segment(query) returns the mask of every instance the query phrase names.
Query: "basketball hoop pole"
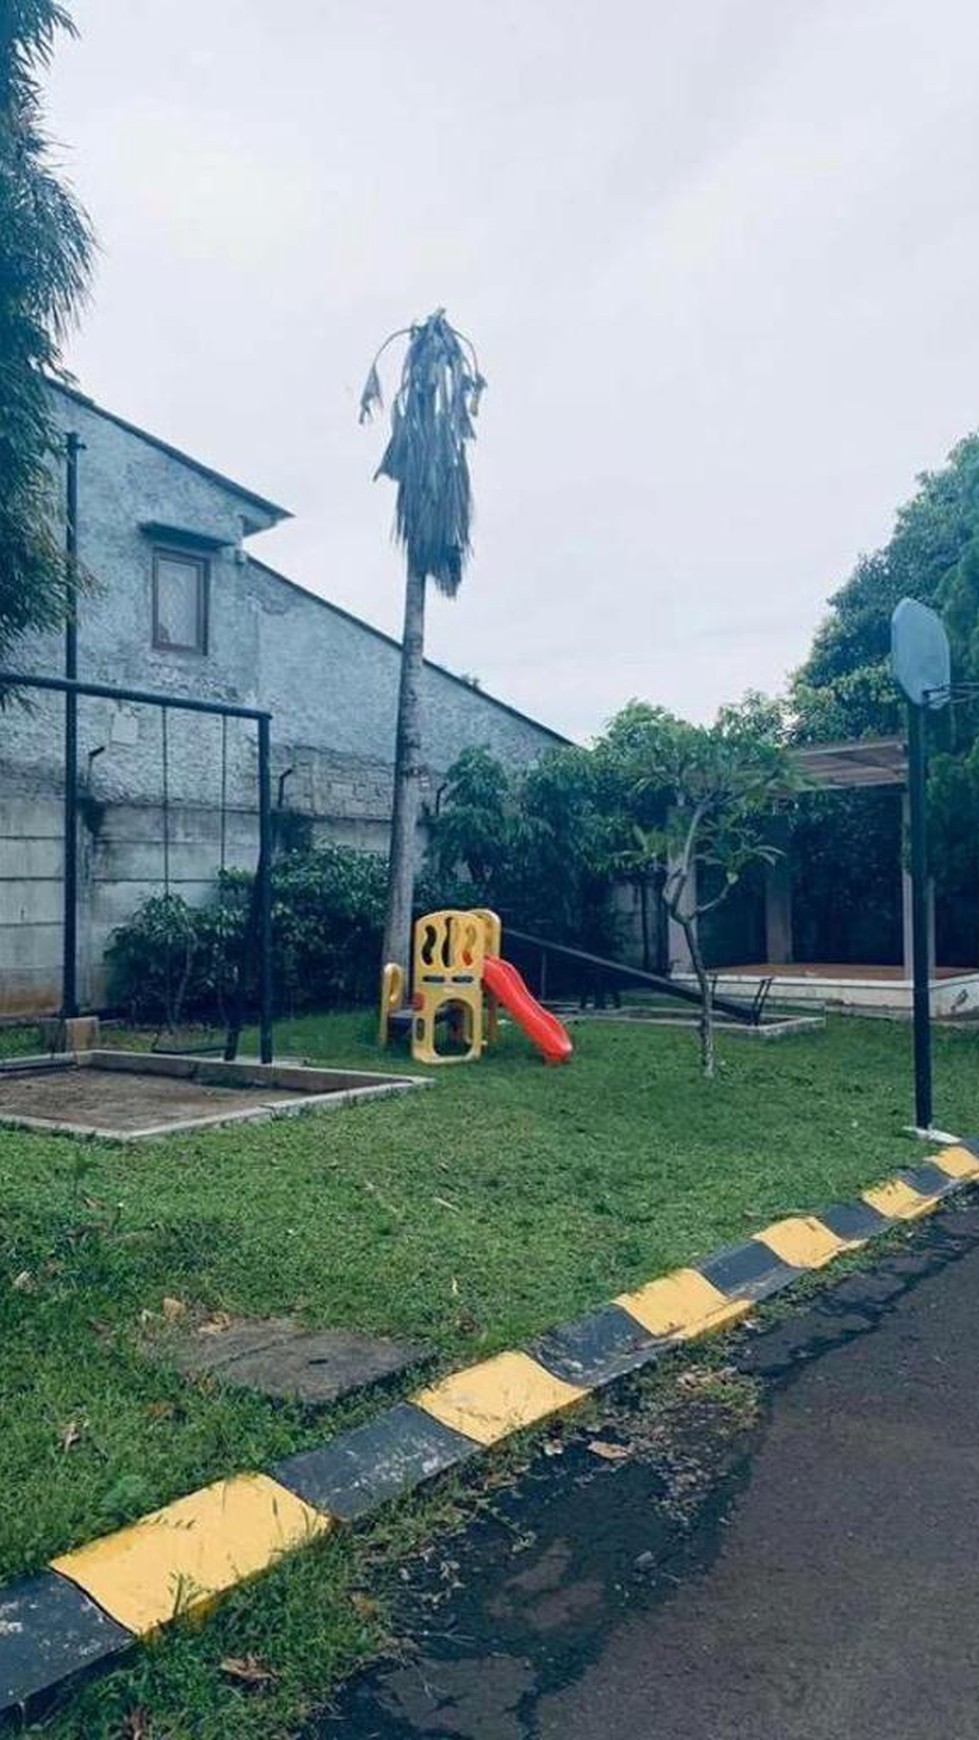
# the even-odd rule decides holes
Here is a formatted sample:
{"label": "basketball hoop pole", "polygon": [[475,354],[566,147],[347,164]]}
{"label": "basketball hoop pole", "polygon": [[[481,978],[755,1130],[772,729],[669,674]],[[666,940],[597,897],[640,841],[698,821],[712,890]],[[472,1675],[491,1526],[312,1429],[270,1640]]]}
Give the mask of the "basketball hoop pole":
{"label": "basketball hoop pole", "polygon": [[910,824],[913,1010],[916,1128],[921,1135],[931,1132],[933,1111],[930,1010],[931,949],[929,914],[926,827],[927,736],[926,710],[947,706],[952,696],[950,646],[940,615],[919,601],[905,596],[894,609],[891,619],[891,671],[908,702],[908,781]]}
{"label": "basketball hoop pole", "polygon": [[918,1130],[927,1131],[932,1127],[932,1088],[930,989],[930,949],[928,903],[926,824],[927,738],[926,705],[908,700],[908,779],[909,785],[913,983],[913,1026],[915,1089],[915,1121]]}

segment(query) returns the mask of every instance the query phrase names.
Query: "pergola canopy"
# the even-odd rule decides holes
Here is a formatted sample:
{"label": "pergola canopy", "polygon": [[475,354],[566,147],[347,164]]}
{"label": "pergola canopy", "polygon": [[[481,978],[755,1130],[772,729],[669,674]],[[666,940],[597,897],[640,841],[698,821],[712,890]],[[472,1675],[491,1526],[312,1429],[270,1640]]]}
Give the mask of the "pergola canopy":
{"label": "pergola canopy", "polygon": [[840,790],[891,787],[903,788],[907,782],[907,762],[906,745],[901,737],[809,745],[792,751],[793,760],[813,785],[820,788]]}

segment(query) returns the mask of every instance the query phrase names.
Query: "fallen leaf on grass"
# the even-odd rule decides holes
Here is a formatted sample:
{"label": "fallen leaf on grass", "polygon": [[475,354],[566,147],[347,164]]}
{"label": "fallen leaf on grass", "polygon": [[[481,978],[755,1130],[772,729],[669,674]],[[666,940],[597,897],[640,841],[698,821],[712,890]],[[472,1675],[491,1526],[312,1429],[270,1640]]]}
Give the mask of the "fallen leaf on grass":
{"label": "fallen leaf on grass", "polygon": [[84,1427],[87,1423],[84,1419],[71,1418],[60,1431],[59,1440],[62,1451],[67,1452],[81,1440]]}
{"label": "fallen leaf on grass", "polygon": [[125,1726],[123,1732],[125,1740],[150,1740],[151,1732],[149,1712],[143,1706],[139,1706],[129,1711],[125,1719]]}
{"label": "fallen leaf on grass", "polygon": [[229,1678],[238,1683],[251,1687],[269,1686],[277,1682],[278,1676],[274,1671],[267,1667],[253,1654],[248,1654],[240,1658],[224,1658],[221,1662],[221,1671]]}
{"label": "fallen leaf on grass", "polygon": [[99,1319],[92,1318],[88,1320],[89,1327],[95,1334],[102,1338],[112,1334],[112,1325]]}
{"label": "fallen leaf on grass", "polygon": [[358,1616],[364,1619],[375,1619],[379,1612],[378,1602],[362,1591],[355,1591],[351,1595],[351,1605]]}
{"label": "fallen leaf on grass", "polygon": [[225,1312],[218,1312],[198,1326],[198,1334],[203,1335],[218,1335],[230,1327],[232,1322],[231,1316]]}
{"label": "fallen leaf on grass", "polygon": [[401,1210],[395,1205],[385,1199],[375,1183],[369,1180],[363,1180],[364,1187],[384,1209],[396,1219],[401,1219]]}
{"label": "fallen leaf on grass", "polygon": [[542,1449],[545,1456],[552,1458],[563,1454],[565,1450],[565,1444],[559,1440],[550,1440],[543,1443]]}
{"label": "fallen leaf on grass", "polygon": [[22,1292],[29,1292],[34,1290],[35,1282],[32,1273],[28,1270],[23,1270],[14,1277],[11,1283],[12,1289]]}
{"label": "fallen leaf on grass", "polygon": [[162,1314],[165,1320],[169,1322],[177,1320],[186,1313],[186,1304],[180,1299],[170,1296],[164,1296],[162,1303]]}
{"label": "fallen leaf on grass", "polygon": [[607,1461],[620,1461],[628,1458],[631,1453],[628,1447],[600,1440],[593,1440],[589,1442],[588,1448],[591,1453]]}
{"label": "fallen leaf on grass", "polygon": [[145,1411],[147,1417],[153,1420],[165,1420],[173,1418],[176,1410],[173,1402],[166,1400],[157,1400],[147,1404]]}

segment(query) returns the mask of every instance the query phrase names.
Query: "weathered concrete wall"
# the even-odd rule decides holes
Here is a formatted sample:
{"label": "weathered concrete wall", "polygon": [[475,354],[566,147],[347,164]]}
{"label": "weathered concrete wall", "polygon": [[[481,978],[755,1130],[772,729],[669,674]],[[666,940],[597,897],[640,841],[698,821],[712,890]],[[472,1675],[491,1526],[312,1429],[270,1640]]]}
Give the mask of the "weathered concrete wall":
{"label": "weathered concrete wall", "polygon": [[[252,607],[255,630],[253,653],[259,667],[258,693],[274,713],[276,741],[321,747],[390,764],[393,757],[400,658],[398,644],[285,581],[254,561],[241,577],[241,589]],[[424,742],[432,773],[443,772],[466,746],[485,746],[509,765],[523,766],[563,739],[435,666],[426,665],[424,688]]]}
{"label": "weathered concrete wall", "polygon": [[[241,541],[275,522],[269,507],[74,396],[53,391],[59,426],[79,434],[79,556],[93,583],[79,604],[79,675],[83,679],[268,709],[273,713],[273,800],[282,774],[285,806],[312,819],[317,834],[379,852],[387,847],[400,654],[397,643],[246,556]],[[36,693],[0,716],[0,1012],[55,1007],[60,974],[64,699]],[[88,802],[81,837],[79,931],[81,991],[86,1002],[102,995],[102,953],[112,930],[162,884],[162,718],[158,708],[83,698],[79,702],[79,774]],[[233,813],[228,836],[251,864],[256,850],[257,750],[254,725],[190,715],[172,711],[167,716],[172,885],[193,900],[202,898],[214,878],[222,792]],[[485,745],[510,765],[526,765],[561,738],[433,665],[425,670],[425,730],[430,759],[429,792],[464,746]],[[139,528],[149,522],[180,528],[222,545],[210,551],[209,626],[206,655],[152,646],[153,540]],[[59,673],[64,667],[60,636],[26,636],[17,651],[16,666],[33,673]]]}
{"label": "weathered concrete wall", "polygon": [[[51,796],[6,796],[0,799],[0,1016],[55,1012],[60,1005],[63,931],[63,812],[59,798]],[[105,996],[105,952],[113,932],[148,895],[163,893],[164,859],[163,813],[158,805],[83,805],[78,834],[78,968],[80,997],[87,1005],[102,1006]],[[176,806],[169,817],[170,887],[194,905],[210,895],[221,861],[220,822],[215,811]],[[257,823],[254,814],[231,810],[227,814],[224,857],[227,867],[253,867],[257,856]]]}
{"label": "weathered concrete wall", "polygon": [[[254,870],[259,853],[256,811],[228,808],[222,849],[220,810],[177,803],[170,809],[165,839],[163,810],[159,804],[82,803],[78,838],[78,989],[85,1007],[104,1008],[107,994],[106,952],[114,932],[148,897],[165,892],[165,863],[169,863],[169,889],[196,907],[213,895],[220,867]],[[60,1006],[63,928],[63,811],[59,797],[34,795],[0,797],[0,1017],[55,1013]],[[334,841],[374,850],[386,840],[387,811],[373,814],[369,798],[350,798],[345,814],[313,819],[312,842]]]}
{"label": "weathered concrete wall", "polygon": [[60,985],[62,880],[63,866],[61,807],[52,799],[22,796],[5,799],[0,806],[0,1013],[9,1014],[57,1007],[57,996],[51,1001],[51,987]]}
{"label": "weathered concrete wall", "polygon": [[[277,768],[336,755],[386,768],[393,760],[400,653],[397,643],[246,556],[239,540],[263,520],[246,499],[74,398],[54,393],[59,422],[78,433],[84,445],[79,461],[79,555],[95,584],[79,607],[79,675],[84,679],[270,709]],[[465,746],[484,745],[513,766],[527,763],[562,738],[431,664],[425,670],[425,737],[433,773],[443,771]],[[207,654],[157,648],[152,645],[152,540],[139,528],[149,522],[162,523],[225,542],[210,554],[210,606]],[[84,699],[79,705],[82,765],[90,751],[99,750],[92,783],[103,797],[129,799],[160,795],[161,725],[157,709]],[[25,768],[35,789],[61,774],[60,700],[44,698],[6,715],[0,748],[0,790],[22,782]],[[212,802],[220,755],[221,721],[171,713],[169,723],[172,787],[189,801]],[[238,721],[229,725],[230,793],[238,803],[255,800],[255,728]],[[58,673],[64,666],[59,636],[34,636],[21,642],[16,663],[31,672]],[[321,773],[317,781],[318,802],[333,807]]]}

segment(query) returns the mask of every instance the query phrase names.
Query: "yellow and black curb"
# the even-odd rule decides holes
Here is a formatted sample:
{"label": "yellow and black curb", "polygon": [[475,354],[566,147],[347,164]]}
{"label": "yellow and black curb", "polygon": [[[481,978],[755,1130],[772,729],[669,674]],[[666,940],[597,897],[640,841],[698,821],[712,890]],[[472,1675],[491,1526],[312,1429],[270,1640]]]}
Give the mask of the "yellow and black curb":
{"label": "yellow and black curb", "polygon": [[30,1719],[78,1676],[109,1665],[182,1614],[202,1615],[229,1589],[261,1573],[286,1553],[345,1523],[378,1510],[384,1503],[657,1358],[674,1346],[737,1322],[753,1305],[898,1224],[929,1213],[951,1192],[979,1178],[979,1139],[961,1143],[863,1193],[859,1199],[813,1215],[786,1218],[697,1264],[668,1274],[538,1338],[527,1350],[506,1351],[427,1387],[360,1428],[280,1462],[268,1473],[242,1473],[188,1495],[118,1531],[54,1559],[46,1570],[0,1588],[0,1723]]}

